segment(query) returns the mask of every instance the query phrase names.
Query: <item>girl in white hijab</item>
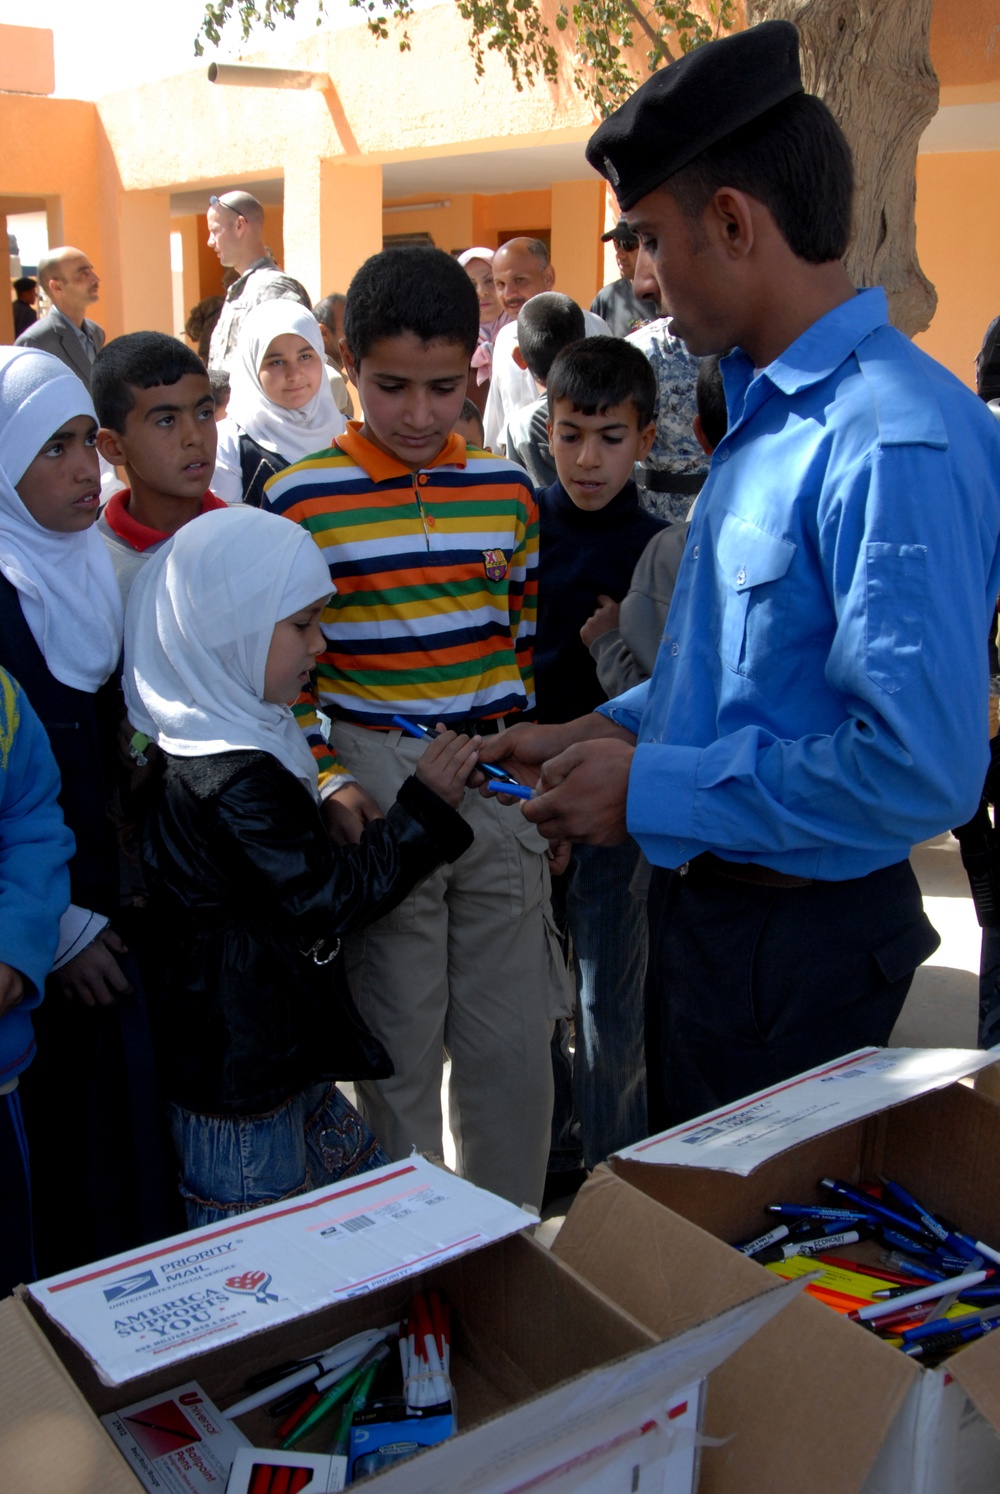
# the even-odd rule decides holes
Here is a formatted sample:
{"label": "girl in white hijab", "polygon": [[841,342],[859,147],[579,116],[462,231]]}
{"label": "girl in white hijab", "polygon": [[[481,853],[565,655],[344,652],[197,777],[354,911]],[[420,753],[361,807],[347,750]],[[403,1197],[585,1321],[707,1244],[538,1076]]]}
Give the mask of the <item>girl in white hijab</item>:
{"label": "girl in white hijab", "polygon": [[[96,418],[88,390],[56,357],[37,349],[0,348],[0,664],[18,680],[46,730],[61,774],[60,806],[77,843],[69,868],[72,903],[60,922],[60,943],[47,997],[35,1017],[39,1056],[22,1077],[21,1094],[32,1155],[39,1271],[44,1275],[132,1246],[176,1227],[163,1174],[156,1164],[157,1131],[162,1125],[151,1075],[151,1049],[136,969],[110,919],[120,920],[119,871],[115,830],[107,811],[114,770],[114,735],[120,709],[116,676],[122,641],[122,606],[108,550],[94,527],[101,501]],[[67,1116],[80,1143],[71,1169],[66,1168]],[[75,1220],[71,1238],[66,1237],[65,1217]]]}
{"label": "girl in white hijab", "polygon": [[93,692],[109,678],[119,658],[122,633],[122,609],[108,552],[94,526],[100,506],[100,475],[96,441],[97,422],[90,396],[81,381],[54,356],[36,349],[0,348],[0,572],[17,592],[21,610],[48,667],[58,680],[74,689]]}
{"label": "girl in white hijab", "polygon": [[231,374],[231,393],[226,419],[220,424],[217,463],[210,489],[224,501],[260,507],[265,483],[278,471],[318,451],[326,450],[346,427],[346,420],[337,408],[325,373],[325,356],[320,328],[313,315],[293,300],[278,299],[261,302],[248,313],[241,326]]}
{"label": "girl in white hijab", "polygon": [[462,853],[472,836],[456,810],[479,743],[445,731],[430,745],[384,819],[369,823],[359,844],[334,847],[321,816],[315,760],[289,705],[306,687],[324,640],[318,620],[332,590],[327,566],[311,535],[282,517],[242,507],[210,513],[182,529],[134,583],[127,611],[125,689],[131,721],[161,746],[166,765],[146,844],[163,1013],[160,1060],[189,1226],[209,1223],[388,1162],[374,1136],[337,1088],[335,1078],[385,1077],[392,1061],[355,1011],[337,955],[340,937],[389,911],[432,869]]}

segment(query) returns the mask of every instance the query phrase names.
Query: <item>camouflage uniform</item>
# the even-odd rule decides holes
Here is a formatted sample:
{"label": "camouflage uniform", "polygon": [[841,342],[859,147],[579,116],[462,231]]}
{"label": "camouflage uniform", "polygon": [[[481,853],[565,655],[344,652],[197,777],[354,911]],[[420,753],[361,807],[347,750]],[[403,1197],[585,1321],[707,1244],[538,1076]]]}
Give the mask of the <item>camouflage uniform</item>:
{"label": "camouflage uniform", "polygon": [[218,321],[211,336],[208,365],[211,370],[228,370],[234,353],[242,320],[253,307],[269,299],[290,299],[298,301],[310,311],[311,304],[308,294],[298,281],[278,270],[273,260],[266,256],[259,259],[228,288]]}
{"label": "camouflage uniform", "polygon": [[654,491],[644,485],[645,472],[674,473],[685,476],[685,486],[691,488],[691,478],[707,474],[709,463],[694,434],[693,421],[696,413],[695,384],[700,360],[689,353],[682,342],[669,332],[669,318],[660,318],[631,333],[626,340],[640,349],[650,361],[657,379],[658,392],[655,441],[646,462],[637,471],[641,502],[646,509],[671,522],[683,522],[695,500],[696,492]]}

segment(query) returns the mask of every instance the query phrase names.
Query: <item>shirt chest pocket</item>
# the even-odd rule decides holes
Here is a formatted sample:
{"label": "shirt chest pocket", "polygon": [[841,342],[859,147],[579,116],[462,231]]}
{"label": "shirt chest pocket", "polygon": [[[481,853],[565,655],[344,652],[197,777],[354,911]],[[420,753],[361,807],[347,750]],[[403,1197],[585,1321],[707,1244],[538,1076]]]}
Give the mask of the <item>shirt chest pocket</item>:
{"label": "shirt chest pocket", "polygon": [[718,603],[716,647],[725,666],[753,680],[761,677],[773,667],[786,641],[789,600],[782,585],[797,549],[793,542],[770,534],[735,514],[727,513],[722,520],[716,550],[716,571]]}

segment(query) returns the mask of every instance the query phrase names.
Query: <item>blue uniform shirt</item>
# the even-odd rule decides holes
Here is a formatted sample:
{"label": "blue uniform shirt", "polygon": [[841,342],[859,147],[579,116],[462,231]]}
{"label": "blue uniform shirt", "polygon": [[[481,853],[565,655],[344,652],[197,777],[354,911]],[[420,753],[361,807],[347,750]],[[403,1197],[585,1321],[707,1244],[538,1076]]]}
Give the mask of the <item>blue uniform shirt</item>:
{"label": "blue uniform shirt", "polygon": [[818,320],[777,359],[759,373],[739,348],[722,363],[730,422],[698,502],[653,678],[600,708],[638,736],[628,792],[627,825],[652,863],[672,868],[709,849],[734,862],[757,862],[789,874],[832,880],[861,876],[905,858],[915,842],[967,821],[978,803],[987,764],[987,630],[1000,584],[1000,425],[977,398],[888,324],[884,293],[866,290]]}

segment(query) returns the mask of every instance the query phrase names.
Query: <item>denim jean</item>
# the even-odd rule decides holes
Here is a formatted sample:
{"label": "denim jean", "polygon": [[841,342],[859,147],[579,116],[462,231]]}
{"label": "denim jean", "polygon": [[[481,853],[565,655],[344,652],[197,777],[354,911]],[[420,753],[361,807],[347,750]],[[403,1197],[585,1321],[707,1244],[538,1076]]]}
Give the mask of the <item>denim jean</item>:
{"label": "denim jean", "polygon": [[[559,902],[572,943],[576,985],[575,1036],[572,1088],[586,1168],[591,1171],[606,1156],[646,1136],[646,1076],[644,1052],[643,990],[647,961],[648,933],[644,898],[634,896],[629,888],[639,860],[639,847],[631,839],[612,847],[575,846],[566,873],[554,881],[554,905]],[[565,1115],[554,1122],[553,1137],[566,1136]],[[554,1152],[550,1160],[551,1171],[567,1165]],[[557,1072],[556,1096],[565,1092]],[[558,1065],[560,1056],[553,1050],[553,1061]]]}
{"label": "denim jean", "polygon": [[189,1228],[225,1221],[236,1214],[279,1201],[383,1165],[389,1161],[372,1132],[334,1084],[316,1084],[271,1111],[261,1115],[230,1117],[191,1112],[173,1103],[168,1108],[172,1135],[181,1168],[181,1189]]}

